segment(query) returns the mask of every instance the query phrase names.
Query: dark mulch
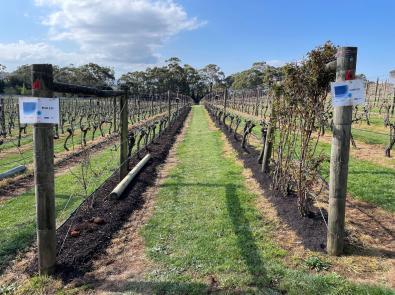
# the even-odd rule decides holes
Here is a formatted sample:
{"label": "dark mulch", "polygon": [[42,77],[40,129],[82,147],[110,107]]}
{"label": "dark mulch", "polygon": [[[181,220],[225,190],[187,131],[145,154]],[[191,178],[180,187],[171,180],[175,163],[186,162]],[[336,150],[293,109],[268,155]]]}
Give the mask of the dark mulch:
{"label": "dark mulch", "polygon": [[326,247],[326,242],[327,230],[324,221],[321,217],[318,208],[313,208],[314,211],[313,218],[306,217],[302,217],[298,211],[297,200],[296,196],[280,197],[275,195],[275,194],[270,188],[271,179],[268,175],[261,172],[261,166],[258,162],[259,153],[253,146],[248,144],[246,149],[241,148],[241,136],[237,134],[235,139],[234,133],[232,133],[222,124],[220,124],[212,115],[211,117],[217,127],[221,129],[233,147],[237,152],[238,157],[243,161],[245,167],[250,168],[255,179],[256,179],[268,200],[273,204],[276,209],[281,220],[287,224],[292,230],[296,232],[302,243],[307,249],[318,251],[324,251]]}
{"label": "dark mulch", "polygon": [[[66,282],[78,277],[82,276],[92,268],[93,260],[103,254],[110,242],[112,238],[127,220],[132,213],[143,205],[145,201],[142,197],[148,186],[154,185],[157,174],[157,167],[164,162],[175,140],[174,139],[179,132],[189,112],[189,109],[183,112],[180,119],[169,129],[167,129],[155,143],[151,143],[148,147],[148,152],[152,155],[150,160],[128,188],[120,199],[114,199],[107,196],[118,183],[118,174],[112,175],[98,191],[88,198],[84,202],[57,231],[57,249],[61,251],[57,258],[56,274]],[[76,237],[72,237],[68,234],[70,229],[75,227],[82,228],[80,235]],[[95,224],[88,221],[98,216],[104,220],[104,224]],[[131,160],[130,167],[135,166],[141,159],[144,154],[142,151],[141,157],[135,157]],[[28,273],[33,274],[37,272],[37,261],[29,269]]]}

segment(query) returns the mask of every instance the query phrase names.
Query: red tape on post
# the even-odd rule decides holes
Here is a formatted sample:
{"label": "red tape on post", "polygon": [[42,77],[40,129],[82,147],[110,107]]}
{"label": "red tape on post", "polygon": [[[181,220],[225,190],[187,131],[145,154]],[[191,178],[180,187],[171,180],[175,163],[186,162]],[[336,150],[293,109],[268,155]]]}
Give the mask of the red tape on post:
{"label": "red tape on post", "polygon": [[32,85],[32,89],[35,89],[33,90],[37,89],[41,89],[41,84],[40,80],[35,80]]}
{"label": "red tape on post", "polygon": [[346,71],[345,80],[352,80],[352,71],[351,70],[348,70]]}

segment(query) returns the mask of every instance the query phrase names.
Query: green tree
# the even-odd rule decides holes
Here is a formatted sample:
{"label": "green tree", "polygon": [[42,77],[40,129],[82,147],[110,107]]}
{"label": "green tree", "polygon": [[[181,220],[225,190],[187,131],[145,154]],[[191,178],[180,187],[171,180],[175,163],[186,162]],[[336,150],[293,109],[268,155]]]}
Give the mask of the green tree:
{"label": "green tree", "polygon": [[5,73],[6,67],[4,65],[0,64],[0,93],[4,93],[5,83],[5,79],[6,71]]}
{"label": "green tree", "polygon": [[80,85],[92,86],[93,87],[98,87],[102,89],[105,89],[114,85],[115,79],[115,74],[113,69],[109,67],[103,66],[93,63],[89,63],[75,68],[73,64],[69,66],[60,68],[56,67],[54,68],[54,72],[55,80],[62,82]]}
{"label": "green tree", "polygon": [[214,64],[211,64],[207,65],[203,68],[199,70],[199,73],[203,82],[206,86],[209,92],[212,92],[213,90],[222,88],[226,85],[225,84],[224,82],[225,78],[224,72],[220,69],[220,67]]}

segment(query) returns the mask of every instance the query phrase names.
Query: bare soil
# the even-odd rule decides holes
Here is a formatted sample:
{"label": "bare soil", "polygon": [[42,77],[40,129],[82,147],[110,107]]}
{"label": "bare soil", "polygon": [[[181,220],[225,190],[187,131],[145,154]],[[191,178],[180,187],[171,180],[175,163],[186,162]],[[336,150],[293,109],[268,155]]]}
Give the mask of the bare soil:
{"label": "bare soil", "polygon": [[[176,148],[183,139],[191,118],[191,112],[183,128],[170,151],[165,163],[160,165],[157,169],[159,171],[154,185],[150,186],[142,196],[144,202],[141,208],[136,209],[123,226],[111,241],[105,252],[98,259],[93,262],[92,270],[83,277],[82,281],[89,284],[96,294],[106,294],[114,292],[124,292],[131,281],[137,284],[144,281],[146,274],[154,268],[154,267],[146,256],[144,242],[139,233],[142,228],[153,214],[156,197],[161,186],[173,167],[177,165]],[[150,288],[149,284],[141,284],[139,288],[142,293],[150,294],[154,291]],[[75,284],[71,281],[70,286]]]}
{"label": "bare soil", "polygon": [[[350,155],[356,159],[368,161],[384,167],[395,169],[395,158],[393,154],[390,158],[385,156],[385,152],[383,147],[380,145],[369,144],[356,140],[355,141],[357,148],[351,146],[350,151]],[[331,144],[332,136],[329,134],[325,134],[324,136],[320,136],[320,141],[326,143]]]}

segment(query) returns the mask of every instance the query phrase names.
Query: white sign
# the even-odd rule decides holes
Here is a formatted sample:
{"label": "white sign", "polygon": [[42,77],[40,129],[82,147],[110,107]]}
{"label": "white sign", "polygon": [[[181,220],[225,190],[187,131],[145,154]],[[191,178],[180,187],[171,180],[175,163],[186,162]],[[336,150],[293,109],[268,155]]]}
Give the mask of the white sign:
{"label": "white sign", "polygon": [[55,124],[59,124],[59,98],[48,98],[26,97],[19,97],[19,106],[20,122],[28,124],[41,123]]}
{"label": "white sign", "polygon": [[334,107],[345,106],[349,106],[363,104],[365,101],[365,86],[363,80],[357,79],[359,80],[350,80],[339,82],[331,82],[332,104]]}

